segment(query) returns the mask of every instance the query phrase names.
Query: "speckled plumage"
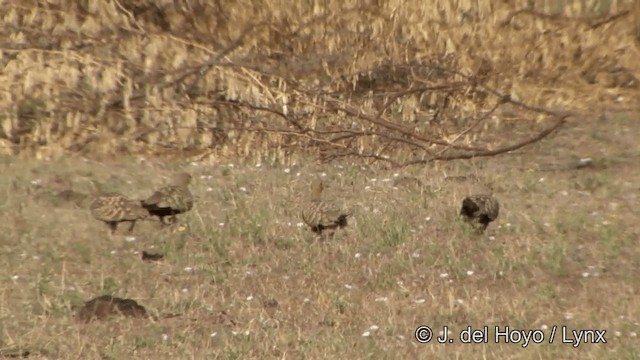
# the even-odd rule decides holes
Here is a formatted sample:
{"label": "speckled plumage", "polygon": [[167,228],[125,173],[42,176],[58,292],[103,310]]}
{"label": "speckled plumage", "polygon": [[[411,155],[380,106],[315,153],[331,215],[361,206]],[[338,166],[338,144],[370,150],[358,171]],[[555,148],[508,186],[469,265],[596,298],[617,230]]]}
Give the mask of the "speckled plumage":
{"label": "speckled plumage", "polygon": [[169,185],[161,188],[156,191],[148,198],[142,201],[141,204],[151,215],[158,216],[163,224],[166,224],[164,218],[169,217],[173,220],[175,216],[191,210],[194,204],[194,198],[188,187],[191,181],[191,175],[187,173],[178,173],[173,176]]}
{"label": "speckled plumage", "polygon": [[322,192],[325,187],[324,183],[320,180],[315,180],[311,186],[311,192],[309,200],[303,207],[301,213],[301,217],[304,222],[314,233],[321,234],[325,230],[334,230],[339,228],[343,228],[347,226],[347,219],[351,214],[344,211],[331,204],[322,201],[321,196]]}
{"label": "speckled plumage", "polygon": [[479,232],[483,232],[491,222],[492,222],[498,218],[500,205],[497,199],[490,195],[472,195],[464,198],[460,214],[466,221],[475,225]]}
{"label": "speckled plumage", "polygon": [[98,220],[105,222],[110,227],[112,235],[116,230],[119,222],[130,222],[129,232],[132,231],[137,220],[143,219],[149,216],[149,212],[138,203],[119,193],[112,192],[99,195],[95,197],[89,207],[91,214]]}

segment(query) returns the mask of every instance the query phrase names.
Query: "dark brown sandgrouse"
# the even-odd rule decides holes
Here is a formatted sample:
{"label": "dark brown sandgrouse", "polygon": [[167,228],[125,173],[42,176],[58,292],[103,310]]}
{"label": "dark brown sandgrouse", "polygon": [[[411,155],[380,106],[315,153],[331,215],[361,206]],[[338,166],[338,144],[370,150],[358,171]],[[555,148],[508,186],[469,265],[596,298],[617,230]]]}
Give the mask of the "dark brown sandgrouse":
{"label": "dark brown sandgrouse", "polygon": [[473,195],[466,197],[463,201],[460,213],[464,220],[474,225],[480,233],[484,232],[488,225],[498,217],[500,205],[497,199],[490,195]]}
{"label": "dark brown sandgrouse", "polygon": [[326,186],[321,180],[316,180],[311,184],[310,197],[307,203],[303,207],[301,213],[302,221],[315,233],[321,235],[323,231],[328,230],[332,231],[339,228],[343,228],[347,226],[347,219],[351,214],[340,209],[331,204],[321,201],[322,192]]}
{"label": "dark brown sandgrouse", "polygon": [[[161,188],[154,192],[149,198],[141,201],[141,204],[151,215],[158,216],[163,224],[173,223],[175,220],[175,215],[181,214],[191,210],[194,204],[194,198],[188,187],[192,178],[190,174],[186,173],[179,173],[172,176],[169,185]],[[167,223],[164,217],[169,217],[172,221]]]}
{"label": "dark brown sandgrouse", "polygon": [[113,192],[97,195],[89,207],[91,214],[98,220],[105,222],[110,227],[110,234],[115,233],[118,223],[125,222],[130,222],[129,233],[133,230],[137,220],[143,219],[149,216],[149,212],[136,201],[134,201],[123,195],[118,193]]}

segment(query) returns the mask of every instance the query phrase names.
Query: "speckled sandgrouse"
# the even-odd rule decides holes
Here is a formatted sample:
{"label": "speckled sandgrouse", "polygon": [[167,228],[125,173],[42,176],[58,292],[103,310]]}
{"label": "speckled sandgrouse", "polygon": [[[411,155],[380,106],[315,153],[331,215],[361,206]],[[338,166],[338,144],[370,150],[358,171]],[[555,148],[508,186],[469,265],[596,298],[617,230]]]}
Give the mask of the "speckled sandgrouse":
{"label": "speckled sandgrouse", "polygon": [[[194,204],[194,198],[188,187],[191,181],[191,175],[187,173],[178,173],[173,175],[168,186],[163,187],[154,192],[149,198],[141,201],[141,204],[151,215],[158,216],[163,224],[169,224],[175,222],[175,215],[183,213],[191,210]],[[165,217],[169,217],[172,220],[169,223],[165,222]]]}
{"label": "speckled sandgrouse", "polygon": [[137,220],[143,219],[149,216],[149,212],[136,201],[134,201],[123,195],[118,193],[113,192],[97,195],[89,207],[91,214],[98,220],[105,222],[110,228],[112,234],[116,231],[118,223],[123,222],[130,222],[129,232],[132,231]]}
{"label": "speckled sandgrouse", "polygon": [[303,207],[301,213],[302,221],[315,233],[321,235],[324,230],[334,230],[339,228],[343,228],[347,226],[347,219],[351,214],[340,209],[331,204],[321,201],[322,190],[327,186],[319,179],[312,182],[309,201]]}
{"label": "speckled sandgrouse", "polygon": [[466,221],[473,224],[479,232],[484,232],[488,225],[498,217],[500,205],[497,199],[490,195],[473,195],[466,197],[463,201],[460,214]]}
{"label": "speckled sandgrouse", "polygon": [[76,318],[78,321],[87,323],[93,320],[100,320],[119,313],[127,317],[147,317],[146,309],[135,301],[131,299],[126,299],[115,297],[108,295],[102,295],[86,302],[76,313]]}

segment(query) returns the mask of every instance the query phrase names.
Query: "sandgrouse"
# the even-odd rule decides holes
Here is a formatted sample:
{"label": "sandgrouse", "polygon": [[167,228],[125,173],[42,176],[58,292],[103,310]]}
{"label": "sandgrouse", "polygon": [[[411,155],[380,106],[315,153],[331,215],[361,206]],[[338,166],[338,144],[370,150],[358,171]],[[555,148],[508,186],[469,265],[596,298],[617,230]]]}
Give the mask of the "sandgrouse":
{"label": "sandgrouse", "polygon": [[149,212],[136,201],[134,201],[119,193],[112,192],[98,195],[92,202],[89,207],[91,214],[98,220],[105,222],[110,228],[110,234],[115,233],[118,223],[123,222],[130,222],[129,232],[132,231],[137,220],[143,219],[149,216]]}
{"label": "sandgrouse", "polygon": [[351,214],[321,200],[321,196],[323,189],[327,186],[319,179],[313,182],[311,186],[311,191],[309,200],[302,209],[301,214],[302,219],[307,226],[316,234],[321,235],[324,230],[330,230],[331,234],[336,228],[343,228],[347,226],[347,219]]}
{"label": "sandgrouse", "polygon": [[[141,201],[141,204],[151,215],[158,216],[163,224],[169,224],[175,222],[175,215],[183,213],[191,210],[194,204],[193,196],[188,187],[191,181],[191,175],[187,173],[178,173],[173,175],[168,186],[163,187],[154,192],[149,198]],[[165,222],[165,217],[169,217],[172,220],[169,223]]]}
{"label": "sandgrouse", "polygon": [[499,213],[499,203],[497,199],[490,195],[472,195],[464,198],[460,214],[464,219],[466,221],[473,224],[480,233],[484,232],[488,225],[498,217]]}

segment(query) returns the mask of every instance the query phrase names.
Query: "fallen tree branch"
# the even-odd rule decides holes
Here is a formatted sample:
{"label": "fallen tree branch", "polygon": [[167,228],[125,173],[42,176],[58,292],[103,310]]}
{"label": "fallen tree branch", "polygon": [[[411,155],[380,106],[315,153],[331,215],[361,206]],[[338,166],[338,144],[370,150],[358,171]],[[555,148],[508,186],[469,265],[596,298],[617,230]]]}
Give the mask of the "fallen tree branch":
{"label": "fallen tree branch", "polygon": [[404,128],[400,125],[381,118],[377,118],[373,116],[364,113],[351,105],[347,104],[343,106],[339,105],[340,102],[336,99],[331,98],[326,100],[330,105],[330,109],[334,111],[340,111],[354,117],[362,119],[366,121],[390,130],[396,131],[402,134],[423,142],[426,144],[431,144],[445,146],[450,146],[457,149],[469,151],[480,151],[483,149],[468,146],[451,144],[447,141],[429,138],[420,135],[410,130]]}
{"label": "fallen tree branch", "polygon": [[531,7],[526,7],[528,8],[519,9],[512,12],[507,15],[506,19],[501,22],[502,27],[509,25],[515,17],[522,14],[529,15],[542,19],[553,21],[572,22],[583,23],[589,27],[589,29],[593,30],[603,25],[617,20],[630,14],[631,10],[624,10],[612,15],[593,17],[589,16],[575,17],[569,17],[560,13],[550,14],[535,10]]}
{"label": "fallen tree branch", "polygon": [[540,132],[533,137],[515,144],[498,148],[498,149],[475,152],[466,153],[446,156],[442,155],[437,156],[426,159],[418,159],[405,162],[399,166],[402,167],[419,164],[424,164],[436,161],[443,161],[463,159],[469,159],[479,157],[485,157],[498,155],[516,150],[541,140],[552,133],[565,123],[567,118],[573,115],[568,113],[560,116],[556,122],[546,129]]}
{"label": "fallen tree branch", "polygon": [[[452,143],[456,142],[459,138],[465,135],[473,129],[483,121],[485,120],[495,112],[501,104],[499,101],[498,103],[496,103],[494,107],[481,116],[477,118],[475,122],[460,133],[457,135],[455,137],[451,142]],[[451,147],[449,146],[439,152],[438,155],[440,155],[447,151],[451,149]]]}

